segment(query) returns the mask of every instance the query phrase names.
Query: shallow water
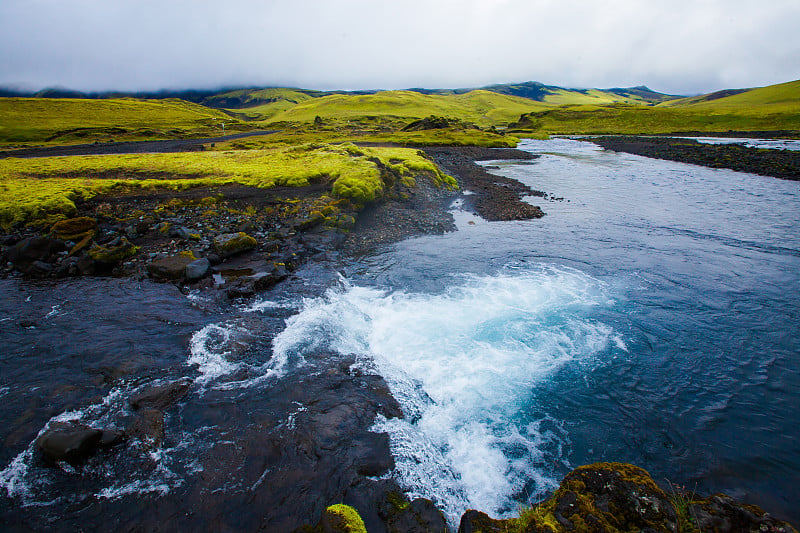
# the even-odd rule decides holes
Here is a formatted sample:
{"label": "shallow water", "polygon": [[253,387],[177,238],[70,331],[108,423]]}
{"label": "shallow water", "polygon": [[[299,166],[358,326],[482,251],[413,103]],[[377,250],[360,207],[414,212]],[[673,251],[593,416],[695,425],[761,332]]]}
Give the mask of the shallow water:
{"label": "shallow water", "polygon": [[346,270],[353,286],[329,295],[306,310],[337,332],[339,349],[361,353],[375,361],[413,418],[379,426],[391,430],[403,481],[415,494],[433,495],[454,514],[470,506],[501,514],[513,513],[519,502],[540,497],[571,467],[595,461],[616,460],[641,464],[657,478],[706,492],[724,491],[796,520],[800,495],[793,481],[800,477],[797,400],[800,393],[800,319],[800,193],[797,183],[604,151],[589,143],[562,139],[523,142],[521,148],[543,155],[532,163],[489,162],[495,171],[566,200],[544,203],[546,218],[528,222],[486,223],[466,212],[457,212],[458,233],[409,240]]}
{"label": "shallow water", "polygon": [[[646,467],[660,483],[667,480],[705,493],[723,491],[799,523],[800,415],[794,407],[800,397],[800,232],[800,183],[603,151],[590,143],[556,139],[523,142],[521,148],[543,155],[532,162],[488,162],[495,172],[522,181],[563,201],[534,200],[549,214],[538,221],[488,223],[454,205],[458,232],[409,240],[339,265],[340,277],[329,265],[309,266],[294,280],[250,304],[230,307],[193,295],[186,299],[169,286],[111,280],[81,280],[55,286],[0,281],[0,337],[7,349],[0,354],[0,407],[2,451],[0,503],[10,515],[21,509],[43,514],[51,522],[83,508],[125,524],[141,514],[148,497],[162,501],[160,520],[182,515],[182,502],[219,495],[219,515],[235,513],[247,525],[247,496],[268,478],[258,451],[264,427],[291,429],[307,415],[307,406],[279,400],[293,379],[317,371],[320,352],[356,357],[357,366],[383,374],[404,410],[405,419],[377,420],[373,429],[389,432],[397,467],[392,474],[410,494],[433,498],[455,523],[466,507],[508,517],[523,503],[544,497],[572,467],[596,461],[627,461]],[[194,379],[189,396],[167,419],[167,438],[158,453],[131,445],[113,461],[90,463],[81,473],[42,468],[31,458],[32,440],[54,417],[125,427],[125,398],[143,384],[183,376]]]}

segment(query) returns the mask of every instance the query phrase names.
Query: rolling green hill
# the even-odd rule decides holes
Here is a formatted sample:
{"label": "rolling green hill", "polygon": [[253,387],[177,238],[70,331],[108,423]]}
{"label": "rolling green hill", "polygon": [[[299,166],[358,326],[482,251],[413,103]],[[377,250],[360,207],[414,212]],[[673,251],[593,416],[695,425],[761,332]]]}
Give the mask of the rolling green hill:
{"label": "rolling green hill", "polygon": [[364,95],[331,95],[304,101],[289,109],[272,117],[270,122],[304,123],[311,122],[318,116],[323,119],[356,119],[360,117],[386,117],[406,120],[422,118],[431,115],[447,116],[464,120],[484,126],[504,124],[513,121],[522,113],[546,107],[545,104],[518,97],[503,95],[487,91],[478,90],[462,94],[440,95],[427,95],[411,91],[387,91]]}
{"label": "rolling green hill", "polygon": [[0,98],[0,142],[11,143],[38,142],[87,142],[112,138],[125,140],[181,137],[222,133],[220,125],[223,120],[230,129],[235,129],[235,121],[228,115],[220,111],[180,100],[166,100],[38,98]]}
{"label": "rolling green hill", "polygon": [[536,111],[523,115],[517,123],[511,126],[512,131],[522,134],[528,132],[554,134],[639,134],[684,132],[773,131],[800,132],[800,80],[754,89],[721,91],[704,95],[673,100],[650,106],[616,104],[610,105],[570,105]]}

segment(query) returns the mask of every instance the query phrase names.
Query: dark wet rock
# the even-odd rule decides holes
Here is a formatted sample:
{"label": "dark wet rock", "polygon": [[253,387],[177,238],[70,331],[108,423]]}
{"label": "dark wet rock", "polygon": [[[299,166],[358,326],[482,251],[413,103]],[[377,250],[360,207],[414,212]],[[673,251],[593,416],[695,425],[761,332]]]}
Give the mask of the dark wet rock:
{"label": "dark wet rock", "polygon": [[46,431],[37,439],[36,444],[46,460],[54,462],[63,461],[74,463],[82,461],[96,452],[102,446],[104,433],[101,429],[92,428],[86,425],[75,423],[67,423],[65,424],[57,424]]}
{"label": "dark wet rock", "polygon": [[443,513],[430,500],[423,498],[417,498],[409,503],[404,496],[391,492],[381,510],[386,523],[387,533],[413,533],[446,532],[450,531]]}
{"label": "dark wet rock", "polygon": [[187,279],[192,281],[201,279],[206,276],[209,271],[211,264],[208,258],[202,258],[193,261],[186,265],[185,272],[185,276]]}
{"label": "dark wet rock", "polygon": [[46,263],[52,263],[58,256],[61,252],[65,252],[67,249],[64,241],[47,237],[35,236],[21,240],[7,252],[7,259],[14,264],[17,269],[24,273],[28,273],[41,266],[33,267],[36,262]]}
{"label": "dark wet rock", "polygon": [[724,494],[717,494],[708,498],[696,500],[689,506],[690,516],[694,519],[699,530],[717,533],[731,533],[745,531],[785,533],[797,533],[791,525],[772,517],[757,506],[744,504],[736,501]]}
{"label": "dark wet rock", "polygon": [[256,239],[243,232],[233,233],[219,235],[213,239],[214,250],[222,257],[229,257],[252,249],[256,247],[257,243]]}
{"label": "dark wet rock", "polygon": [[186,277],[186,270],[188,265],[195,261],[193,256],[177,254],[153,260],[147,267],[148,272],[153,278],[165,280],[180,280]]}
{"label": "dark wet rock", "polygon": [[[796,533],[791,525],[771,517],[758,507],[739,503],[724,495],[717,495],[704,499],[689,494],[677,498],[669,496],[659,488],[646,471],[633,465],[621,463],[598,463],[580,467],[569,473],[552,496],[523,513],[519,519],[493,519],[481,511],[469,510],[462,516],[459,533],[519,531],[533,532],[606,531],[636,531],[659,532],[702,531],[725,533],[752,531],[769,531]],[[675,506],[675,502],[687,502],[688,506],[679,515]]]}
{"label": "dark wet rock", "polygon": [[93,245],[89,250],[88,254],[94,261],[103,265],[112,265],[120,262],[135,255],[138,249],[126,237],[121,237],[112,240],[105,246],[98,244]]}
{"label": "dark wet rock", "polygon": [[193,383],[191,379],[187,378],[183,378],[175,381],[149,386],[133,394],[129,399],[129,403],[133,409],[153,409],[164,410],[185,397]]}
{"label": "dark wet rock", "polygon": [[83,216],[59,221],[51,227],[51,231],[57,238],[65,240],[78,240],[82,238],[88,233],[97,229],[97,219],[91,217]]}
{"label": "dark wet rock", "polygon": [[475,510],[468,510],[462,515],[458,531],[458,533],[505,533],[510,530],[509,525],[509,521],[504,519],[493,519],[483,512]]}
{"label": "dark wet rock", "polygon": [[143,409],[137,413],[135,417],[126,429],[126,434],[133,438],[137,439],[149,446],[158,447],[162,443],[165,433],[164,413],[160,410],[156,409]]}
{"label": "dark wet rock", "polygon": [[534,206],[522,200],[525,196],[536,196],[537,192],[522,183],[512,179],[490,174],[474,161],[499,159],[524,160],[536,159],[536,155],[514,149],[466,147],[438,147],[436,148],[426,148],[425,152],[446,172],[454,176],[462,187],[474,193],[470,201],[477,213],[483,218],[490,221],[523,220],[542,217],[544,213],[538,206]]}
{"label": "dark wet rock", "polygon": [[733,144],[719,145],[704,143],[691,139],[666,137],[607,136],[586,139],[608,150],[631,153],[648,157],[669,160],[715,168],[723,168],[792,180],[800,180],[800,152],[789,150],[760,149]]}

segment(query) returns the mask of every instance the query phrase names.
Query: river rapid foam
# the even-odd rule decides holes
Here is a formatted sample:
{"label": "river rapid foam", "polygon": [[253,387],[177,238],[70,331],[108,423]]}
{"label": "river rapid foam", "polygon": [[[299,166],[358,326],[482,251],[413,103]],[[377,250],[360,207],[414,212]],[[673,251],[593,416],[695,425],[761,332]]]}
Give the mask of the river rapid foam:
{"label": "river rapid foam", "polygon": [[606,284],[574,269],[543,267],[507,268],[495,275],[461,276],[442,293],[433,294],[390,291],[352,285],[344,280],[321,298],[306,300],[301,311],[288,320],[286,329],[275,338],[275,357],[285,358],[287,352],[302,354],[325,348],[357,356],[358,364],[384,376],[403,409],[404,419],[379,419],[373,430],[389,432],[397,466],[394,476],[411,495],[432,498],[455,520],[466,508],[480,508],[497,515],[515,512],[518,501],[541,495],[558,485],[552,469],[555,463],[563,465],[569,440],[559,421],[541,413],[531,398],[531,390],[558,371],[586,372],[611,346],[623,346],[611,327],[592,318],[592,309],[614,305]]}

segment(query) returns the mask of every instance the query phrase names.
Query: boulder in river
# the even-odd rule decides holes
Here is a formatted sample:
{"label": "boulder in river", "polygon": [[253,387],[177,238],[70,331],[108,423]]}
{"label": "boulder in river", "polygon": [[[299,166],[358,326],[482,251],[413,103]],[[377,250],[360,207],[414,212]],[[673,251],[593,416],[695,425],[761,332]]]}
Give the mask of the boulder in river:
{"label": "boulder in river", "polygon": [[66,461],[73,463],[79,462],[94,454],[98,449],[116,444],[124,438],[124,434],[118,431],[97,429],[80,423],[60,423],[54,425],[44,432],[36,441],[36,445],[46,459],[51,462]]}
{"label": "boulder in river", "polygon": [[215,237],[213,241],[214,248],[221,257],[228,257],[246,251],[250,250],[256,247],[257,243],[256,239],[243,232],[222,234]]}
{"label": "boulder in river", "polygon": [[786,533],[797,533],[789,524],[773,518],[756,506],[738,503],[723,494],[704,499],[694,495],[668,494],[658,487],[646,471],[633,465],[621,463],[596,463],[577,468],[568,474],[561,483],[559,488],[550,498],[522,512],[518,519],[493,519],[481,511],[469,510],[461,517],[459,533],[520,531],[537,532],[582,531],[641,531],[664,532],[695,531],[735,532],[744,531],[766,531]]}
{"label": "boulder in river", "polygon": [[188,378],[184,378],[174,381],[146,387],[130,397],[129,403],[133,409],[155,409],[162,410],[169,407],[183,398],[187,393],[192,384],[192,380]]}

